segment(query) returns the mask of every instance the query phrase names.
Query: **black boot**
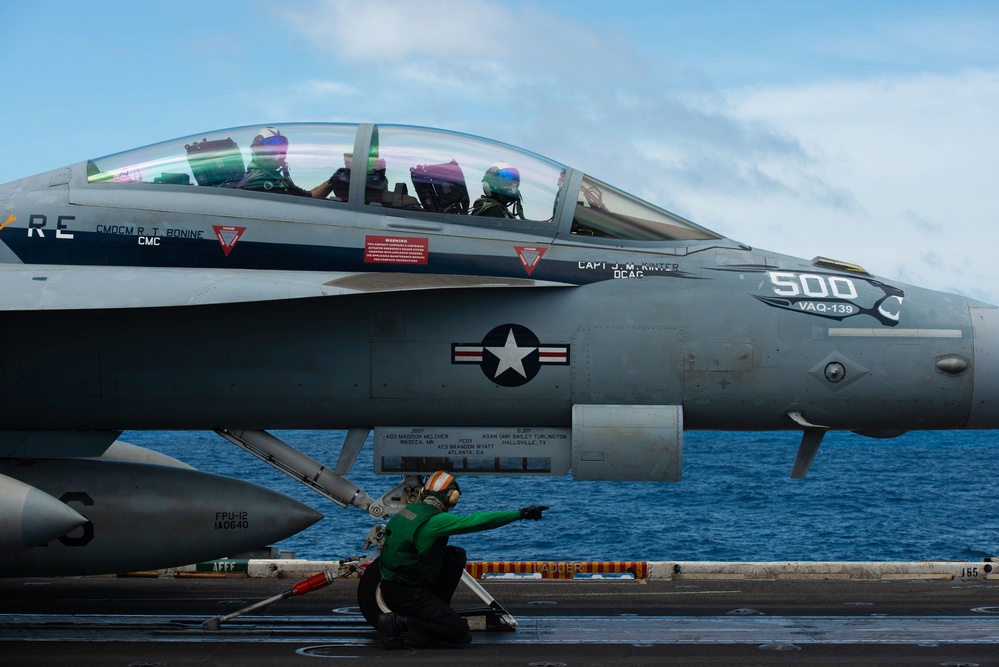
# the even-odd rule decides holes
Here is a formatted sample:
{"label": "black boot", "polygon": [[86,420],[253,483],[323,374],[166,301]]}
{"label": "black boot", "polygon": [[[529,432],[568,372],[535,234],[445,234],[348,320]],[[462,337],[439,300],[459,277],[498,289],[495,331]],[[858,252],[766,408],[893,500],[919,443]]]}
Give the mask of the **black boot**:
{"label": "black boot", "polygon": [[380,614],[378,618],[378,629],[380,634],[380,638],[384,648],[388,650],[400,650],[406,648],[401,639],[401,633],[406,627],[405,617],[392,613]]}

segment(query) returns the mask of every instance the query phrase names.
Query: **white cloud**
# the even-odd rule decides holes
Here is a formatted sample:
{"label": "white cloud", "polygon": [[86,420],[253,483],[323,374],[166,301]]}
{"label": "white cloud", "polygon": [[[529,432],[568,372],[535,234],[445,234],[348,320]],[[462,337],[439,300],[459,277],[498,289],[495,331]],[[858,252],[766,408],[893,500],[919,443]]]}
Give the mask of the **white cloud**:
{"label": "white cloud", "polygon": [[[953,289],[994,301],[999,290],[999,273],[990,254],[998,241],[996,184],[999,173],[999,134],[995,128],[995,109],[999,107],[999,70],[966,70],[953,75],[927,75],[749,90],[731,95],[735,117],[767,123],[797,138],[817,160],[813,166],[822,180],[854,196],[858,206],[848,215],[821,205],[812,207],[809,239],[793,233],[782,245],[799,255],[808,240],[868,264],[871,270],[939,289]],[[722,218],[737,215],[737,201],[715,209]],[[782,215],[781,201],[770,202],[770,215]],[[799,208],[792,203],[787,213]]]}
{"label": "white cloud", "polygon": [[463,58],[488,52],[499,53],[503,51],[502,32],[513,28],[510,13],[494,2],[443,0],[432,3],[415,3],[398,0],[383,0],[379,2],[359,2],[355,0],[330,0],[296,8],[290,6],[287,16],[319,50],[350,61],[389,62],[411,57],[423,59],[440,57]]}

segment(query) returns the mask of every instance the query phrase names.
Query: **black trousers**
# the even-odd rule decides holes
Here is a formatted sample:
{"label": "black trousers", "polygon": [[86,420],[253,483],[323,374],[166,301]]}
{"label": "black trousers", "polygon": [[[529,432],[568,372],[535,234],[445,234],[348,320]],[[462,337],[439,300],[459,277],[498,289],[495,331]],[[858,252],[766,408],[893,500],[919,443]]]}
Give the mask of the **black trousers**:
{"label": "black trousers", "polygon": [[407,630],[420,639],[449,643],[467,643],[471,638],[467,621],[449,606],[466,565],[466,554],[464,549],[454,546],[447,546],[442,566],[436,579],[428,587],[412,586],[382,580],[381,585],[382,596],[389,607],[394,613],[407,617]]}

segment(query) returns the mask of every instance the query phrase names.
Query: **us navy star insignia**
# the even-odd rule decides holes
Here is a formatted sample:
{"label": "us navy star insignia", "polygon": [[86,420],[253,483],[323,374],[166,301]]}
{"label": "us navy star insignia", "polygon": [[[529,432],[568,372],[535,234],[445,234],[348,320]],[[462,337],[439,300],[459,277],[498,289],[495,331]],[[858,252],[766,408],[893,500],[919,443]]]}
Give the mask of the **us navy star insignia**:
{"label": "us navy star insignia", "polygon": [[523,359],[530,354],[538,349],[536,346],[530,347],[522,347],[518,346],[513,330],[512,325],[508,332],[507,338],[503,347],[485,347],[486,350],[497,357],[498,362],[494,378],[498,376],[507,370],[513,370],[525,378],[528,377],[523,365]]}
{"label": "us navy star insignia", "polygon": [[507,323],[494,328],[478,343],[452,343],[452,364],[474,364],[479,366],[486,377],[500,386],[513,387],[525,384],[537,375],[542,365],[569,365],[569,344],[542,345],[536,334],[522,325]]}

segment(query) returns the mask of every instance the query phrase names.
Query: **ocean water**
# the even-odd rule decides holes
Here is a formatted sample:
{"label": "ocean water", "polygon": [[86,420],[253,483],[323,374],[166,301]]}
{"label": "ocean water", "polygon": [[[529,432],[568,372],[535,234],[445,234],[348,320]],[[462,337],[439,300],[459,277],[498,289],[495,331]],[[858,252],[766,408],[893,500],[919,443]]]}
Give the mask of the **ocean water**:
{"label": "ocean water", "polygon": [[[947,431],[910,433],[894,439],[875,440],[844,432],[827,435],[805,480],[789,479],[799,440],[796,433],[685,432],[682,483],[608,482],[577,482],[568,477],[464,477],[458,513],[515,509],[531,504],[551,506],[541,522],[524,521],[491,531],[457,537],[451,542],[467,548],[471,560],[550,560],[751,561],[838,560],[850,561],[973,560],[999,555],[996,432]],[[126,432],[121,439],[174,457],[204,471],[240,478],[286,493],[317,509],[326,517],[309,529],[278,544],[303,559],[332,560],[362,553],[362,543],[375,520],[356,508],[343,509],[234,446],[212,432]],[[336,463],[344,432],[274,431],[275,435],[331,467]],[[348,477],[375,498],[396,485],[400,477],[373,475],[370,440]]]}

